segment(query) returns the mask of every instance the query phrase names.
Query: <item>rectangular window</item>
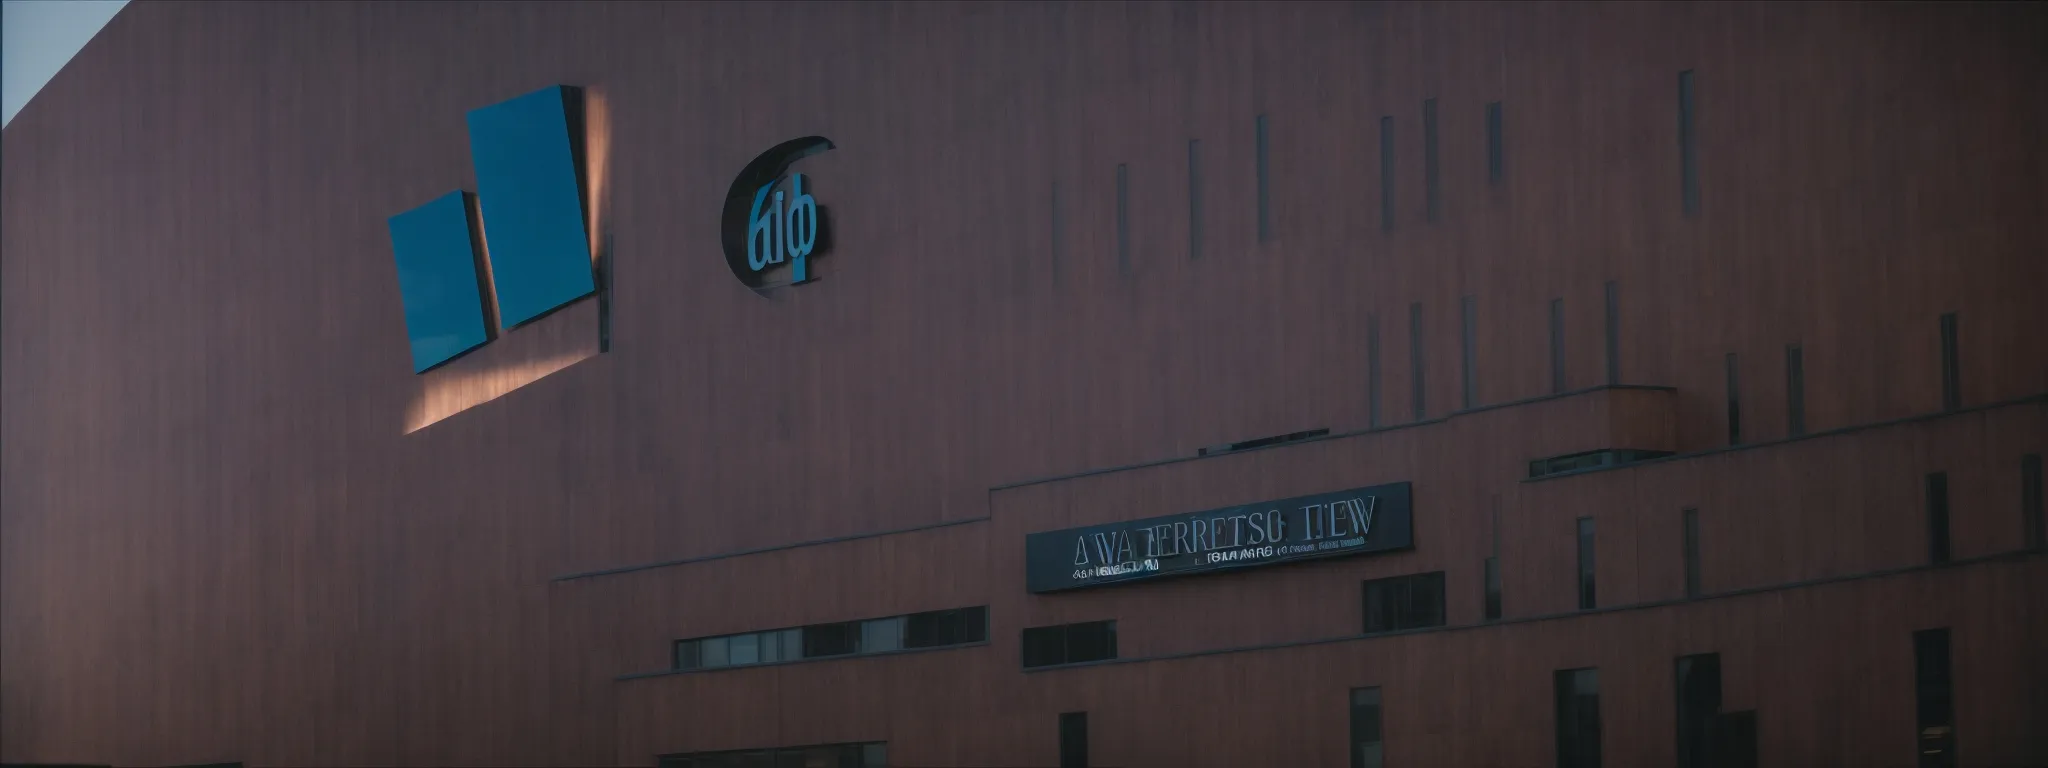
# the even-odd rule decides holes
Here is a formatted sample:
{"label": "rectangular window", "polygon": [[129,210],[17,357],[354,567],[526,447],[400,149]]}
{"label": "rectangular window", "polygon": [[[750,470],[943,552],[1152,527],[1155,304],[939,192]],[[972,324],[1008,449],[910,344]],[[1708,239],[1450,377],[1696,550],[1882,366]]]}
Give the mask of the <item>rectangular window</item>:
{"label": "rectangular window", "polygon": [[2022,457],[2022,491],[2021,496],[2026,546],[2036,550],[2048,548],[2048,518],[2044,518],[2042,466],[2042,457],[2038,454],[2027,454]]}
{"label": "rectangular window", "polygon": [[1596,608],[1596,600],[1594,580],[1595,570],[1595,530],[1594,519],[1590,517],[1582,517],[1577,519],[1578,555],[1578,606],[1581,610]]}
{"label": "rectangular window", "polygon": [[1189,260],[1198,260],[1201,255],[1203,230],[1202,211],[1202,180],[1200,160],[1200,140],[1191,140],[1188,145],[1189,232]]}
{"label": "rectangular window", "polygon": [[1362,606],[1364,633],[1369,634],[1441,626],[1445,624],[1444,573],[1440,571],[1363,581],[1363,601]]}
{"label": "rectangular window", "polygon": [[1715,740],[1722,699],[1721,674],[1719,655],[1710,653],[1678,657],[1676,664],[1676,692],[1678,768],[1722,768],[1716,759]]}
{"label": "rectangular window", "polygon": [[1368,388],[1369,427],[1376,428],[1383,424],[1381,412],[1382,388],[1380,331],[1377,313],[1368,315],[1367,322]]}
{"label": "rectangular window", "polygon": [[1383,116],[1380,123],[1381,192],[1381,207],[1382,229],[1386,232],[1393,232],[1395,211],[1394,142],[1394,120],[1392,116]]}
{"label": "rectangular window", "polygon": [[1502,614],[1501,591],[1501,575],[1497,557],[1487,557],[1484,562],[1484,618],[1489,621],[1500,619]]}
{"label": "rectangular window", "polygon": [[1476,297],[1467,296],[1462,298],[1461,307],[1462,330],[1461,335],[1462,359],[1462,408],[1467,409],[1473,408],[1477,402],[1476,387]]}
{"label": "rectangular window", "polygon": [[1917,732],[1921,768],[1948,768],[1956,764],[1956,737],[1954,731],[1950,631],[1947,627],[1918,631],[1913,634],[1915,665]]}
{"label": "rectangular window", "polygon": [[701,664],[703,668],[716,668],[729,666],[731,662],[728,653],[730,637],[716,637],[699,640]]}
{"label": "rectangular window", "polygon": [[861,623],[860,653],[877,653],[901,650],[903,646],[903,617],[884,618],[868,620]]}
{"label": "rectangular window", "polygon": [[1089,762],[1087,712],[1068,712],[1059,715],[1060,768],[1088,768]]}
{"label": "rectangular window", "polygon": [[1601,761],[1599,691],[1597,668],[1557,670],[1554,675],[1557,768],[1599,768]]}
{"label": "rectangular window", "polygon": [[759,635],[751,633],[728,636],[728,657],[729,663],[734,665],[755,664],[760,663],[759,642]]}
{"label": "rectangular window", "polygon": [[1715,740],[1716,768],[1759,768],[1756,716],[1755,709],[1723,713],[1717,720],[1717,734]]}
{"label": "rectangular window", "polygon": [[911,614],[905,617],[904,648],[918,648],[937,647],[986,641],[986,607],[969,608]]}
{"label": "rectangular window", "polygon": [[1027,628],[1023,630],[1023,666],[1028,668],[1099,661],[1117,658],[1118,653],[1115,621],[1110,620],[1043,627]]}
{"label": "rectangular window", "polygon": [[1551,385],[1553,393],[1561,394],[1567,390],[1566,363],[1564,344],[1564,315],[1563,300],[1559,298],[1551,300],[1549,321],[1550,347]]}
{"label": "rectangular window", "polygon": [[1487,147],[1489,183],[1500,183],[1504,174],[1504,163],[1503,108],[1501,102],[1496,101],[1488,104],[1486,108],[1487,132]]}
{"label": "rectangular window", "polygon": [[1351,768],[1382,768],[1381,691],[1379,687],[1353,688],[1351,692],[1350,712]]}
{"label": "rectangular window", "polygon": [[1271,236],[1271,223],[1269,171],[1269,143],[1268,120],[1267,115],[1261,114],[1256,117],[1255,129],[1256,139],[1257,226],[1258,238],[1261,243],[1269,241]]}
{"label": "rectangular window", "polygon": [[1961,397],[1959,377],[1959,358],[1957,332],[1957,313],[1945,313],[1940,318],[1942,392],[1942,406],[1945,411],[1959,410]]}
{"label": "rectangular window", "polygon": [[1620,384],[1621,380],[1619,355],[1620,355],[1619,329],[1620,315],[1618,285],[1615,281],[1607,281],[1605,285],[1605,330],[1606,374],[1607,384],[1611,386]]}
{"label": "rectangular window", "polygon": [[1411,383],[1414,419],[1419,421],[1426,417],[1425,400],[1424,336],[1422,326],[1423,310],[1421,303],[1413,303],[1411,307],[1410,317]]}
{"label": "rectangular window", "polygon": [[1428,99],[1423,102],[1425,182],[1427,220],[1432,223],[1438,221],[1440,214],[1440,193],[1441,189],[1439,171],[1437,105],[1436,99]]}
{"label": "rectangular window", "polygon": [[1693,73],[1690,69],[1679,73],[1678,96],[1678,129],[1681,159],[1682,210],[1685,215],[1694,215],[1699,209],[1699,191],[1695,118]]}
{"label": "rectangular window", "polygon": [[871,742],[867,743],[839,744],[670,755],[660,756],[658,768],[887,768],[887,743]]}
{"label": "rectangular window", "polygon": [[1925,485],[1929,551],[1930,562],[1937,564],[1949,562],[1950,558],[1949,497],[1947,480],[1945,471],[1927,474]]}
{"label": "rectangular window", "polygon": [[1803,352],[1798,344],[1787,345],[1786,352],[1787,399],[1787,421],[1788,435],[1795,437],[1805,434],[1804,405]]}
{"label": "rectangular window", "polygon": [[803,630],[804,657],[809,658],[827,657],[852,654],[859,651],[860,627],[858,622],[839,622],[835,623],[806,626]]}
{"label": "rectangular window", "polygon": [[1728,441],[1730,445],[1739,445],[1741,441],[1740,394],[1739,384],[1738,361],[1736,353],[1727,353],[1725,358],[1726,394],[1726,413]]}
{"label": "rectangular window", "polygon": [[1128,190],[1127,165],[1119,163],[1116,167],[1116,216],[1118,273],[1128,275],[1130,272],[1130,241],[1128,221]]}
{"label": "rectangular window", "polygon": [[1697,598],[1701,593],[1698,509],[1687,508],[1682,511],[1684,585],[1686,598]]}
{"label": "rectangular window", "polygon": [[675,655],[674,668],[681,670],[696,669],[702,666],[699,641],[694,640],[683,640],[675,643]]}

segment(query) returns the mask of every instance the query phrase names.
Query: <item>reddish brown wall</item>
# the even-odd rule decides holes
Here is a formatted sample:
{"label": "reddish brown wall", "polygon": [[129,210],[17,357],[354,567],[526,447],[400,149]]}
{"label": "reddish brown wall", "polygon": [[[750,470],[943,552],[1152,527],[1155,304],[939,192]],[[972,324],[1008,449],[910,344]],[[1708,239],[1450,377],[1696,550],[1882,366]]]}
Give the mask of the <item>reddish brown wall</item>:
{"label": "reddish brown wall", "polygon": [[[1346,687],[1388,685],[1388,758],[1401,764],[1541,764],[1549,761],[1549,672],[1602,664],[1614,760],[1655,763],[1670,749],[1670,657],[1721,649],[1732,702],[1759,707],[1768,762],[1908,765],[1910,630],[1954,625],[1963,756],[1974,766],[2048,760],[2048,744],[2021,724],[2048,709],[2041,555],[1590,617],[1027,675],[1016,670],[1018,629],[1039,621],[1118,617],[1129,657],[1355,632],[1359,578],[1447,567],[1453,624],[1477,619],[1479,569],[1497,502],[1510,619],[1569,609],[1572,517],[1601,519],[1601,593],[1621,602],[1675,598],[1678,509],[1700,507],[1709,591],[1898,568],[1924,558],[1917,489],[1925,471],[1950,471],[1958,558],[2018,547],[2018,455],[2046,448],[2042,401],[1608,473],[1522,484],[1527,460],[1621,434],[1696,453],[1722,445],[1722,356],[1741,355],[1746,439],[1784,437],[1784,344],[1803,344],[1809,432],[1922,415],[1939,409],[1938,315],[1960,312],[1963,403],[1971,407],[2048,393],[2047,13],[2033,4],[968,4],[133,3],[5,128],[0,275],[0,753],[6,760],[355,765],[649,764],[655,752],[887,738],[897,764],[1051,765],[1057,711],[1089,709],[1100,765],[1339,761]],[[596,308],[579,304],[428,377],[411,376],[385,218],[453,187],[473,188],[463,113],[553,82],[584,86],[605,114],[599,217],[616,270],[609,353],[589,355]],[[1020,588],[1024,532],[1397,480],[1417,483],[1416,552],[1041,599]],[[1604,383],[1603,284],[1620,286],[1620,380],[1672,392],[1603,390],[1294,448],[992,491],[1024,480],[1193,454],[1196,447],[1317,427],[1367,427],[1367,317],[1379,319],[1384,421],[1411,420],[1409,304],[1423,304],[1429,417],[1459,404],[1459,297],[1477,297],[1478,403],[1500,404],[1550,393],[1548,302],[1564,299],[1569,388]],[[716,211],[735,171],[774,142],[815,133],[840,149],[805,162],[837,229],[821,282],[761,299],[732,280],[717,253]],[[978,649],[614,682],[661,666],[674,637],[990,603],[993,642]],[[422,397],[470,374],[532,370],[566,354],[573,364],[410,434]],[[558,583],[568,573],[986,517],[933,531]],[[1675,91],[1680,70],[1697,72],[1701,212],[1681,215]],[[1423,99],[1439,99],[1443,215],[1424,220],[1420,114]],[[1380,231],[1378,118],[1396,118],[1397,225]],[[1272,238],[1256,236],[1254,118],[1270,119]],[[1202,140],[1204,256],[1188,260],[1187,140]],[[1114,167],[1129,166],[1132,271],[1116,269]],[[1506,175],[1486,183],[1484,104],[1505,103]]]}

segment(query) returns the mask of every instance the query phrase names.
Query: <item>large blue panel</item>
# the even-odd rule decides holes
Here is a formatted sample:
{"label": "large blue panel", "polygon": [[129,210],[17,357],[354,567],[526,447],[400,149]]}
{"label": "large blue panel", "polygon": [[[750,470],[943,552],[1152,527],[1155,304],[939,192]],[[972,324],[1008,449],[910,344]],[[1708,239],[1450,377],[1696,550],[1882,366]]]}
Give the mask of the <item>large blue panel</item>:
{"label": "large blue panel", "polygon": [[422,372],[478,346],[487,341],[469,213],[464,192],[452,192],[414,209],[388,219],[415,371]]}
{"label": "large blue panel", "polygon": [[554,86],[468,113],[472,157],[477,175],[485,239],[503,328],[511,328],[594,292],[593,271],[582,206],[582,196],[570,138],[565,88]]}

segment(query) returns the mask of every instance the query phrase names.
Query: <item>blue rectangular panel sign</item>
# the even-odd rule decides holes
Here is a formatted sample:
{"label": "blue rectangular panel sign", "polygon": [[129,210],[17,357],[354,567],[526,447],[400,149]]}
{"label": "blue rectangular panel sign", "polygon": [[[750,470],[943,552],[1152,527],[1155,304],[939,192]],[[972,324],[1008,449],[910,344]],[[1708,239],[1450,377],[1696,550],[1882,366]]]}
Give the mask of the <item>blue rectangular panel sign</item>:
{"label": "blue rectangular panel sign", "polygon": [[593,266],[584,215],[582,191],[569,131],[568,102],[572,92],[560,86],[554,86],[468,113],[468,123],[486,243],[502,325],[508,330],[594,292]]}
{"label": "blue rectangular panel sign", "polygon": [[481,289],[466,193],[452,192],[412,210],[391,217],[388,221],[415,372],[424,372],[488,341],[481,299]]}

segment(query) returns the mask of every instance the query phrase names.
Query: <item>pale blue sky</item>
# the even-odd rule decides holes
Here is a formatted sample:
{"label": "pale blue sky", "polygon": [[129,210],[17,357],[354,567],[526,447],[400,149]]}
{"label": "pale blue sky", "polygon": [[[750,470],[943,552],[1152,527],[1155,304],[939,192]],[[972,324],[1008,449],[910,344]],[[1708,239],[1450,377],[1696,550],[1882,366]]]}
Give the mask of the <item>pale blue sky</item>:
{"label": "pale blue sky", "polygon": [[50,78],[126,4],[127,0],[0,0],[0,102],[4,102],[4,123],[9,122]]}

